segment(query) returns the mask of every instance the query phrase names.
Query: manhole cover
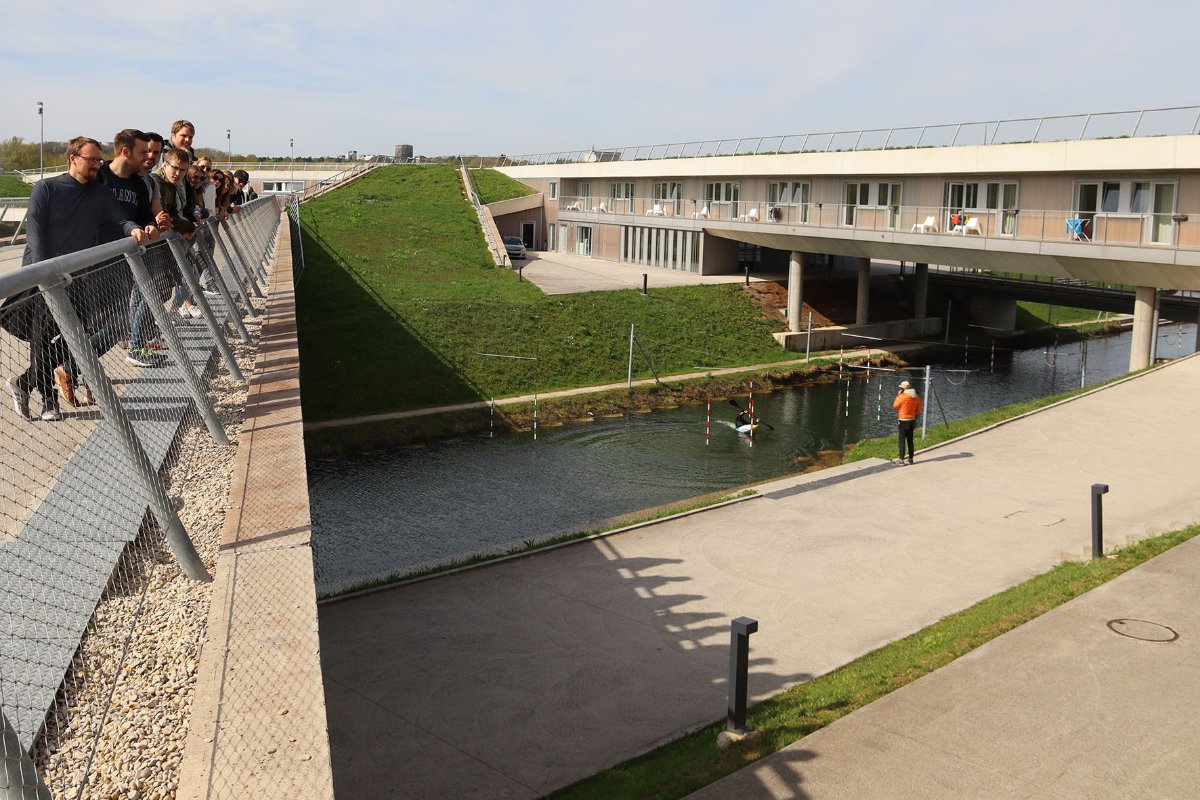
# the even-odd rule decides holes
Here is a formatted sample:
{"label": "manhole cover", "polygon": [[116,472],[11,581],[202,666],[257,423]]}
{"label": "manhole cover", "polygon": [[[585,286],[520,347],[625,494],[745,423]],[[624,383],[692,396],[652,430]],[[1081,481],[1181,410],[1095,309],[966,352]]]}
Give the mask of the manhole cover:
{"label": "manhole cover", "polygon": [[1179,638],[1178,632],[1168,626],[1144,620],[1120,618],[1108,621],[1107,628],[1120,635],[1144,641],[1159,643],[1168,643],[1173,642]]}

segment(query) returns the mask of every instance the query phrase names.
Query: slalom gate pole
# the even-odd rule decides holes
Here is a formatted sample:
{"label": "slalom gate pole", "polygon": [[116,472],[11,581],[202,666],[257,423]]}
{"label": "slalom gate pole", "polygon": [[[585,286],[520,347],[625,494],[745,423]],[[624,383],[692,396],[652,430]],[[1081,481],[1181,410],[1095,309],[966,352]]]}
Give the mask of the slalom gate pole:
{"label": "slalom gate pole", "polygon": [[750,380],[749,387],[749,396],[748,403],[750,415],[750,424],[751,426],[749,434],[750,447],[752,448],[754,443],[754,429],[755,419],[753,393],[753,382]]}
{"label": "slalom gate pole", "polygon": [[995,343],[993,339],[991,345],[990,372],[994,372],[995,360]]}
{"label": "slalom gate pole", "polygon": [[877,383],[877,422],[881,420],[882,396],[883,381],[881,378]]}
{"label": "slalom gate pole", "polygon": [[839,354],[838,371],[838,375],[839,381],[843,376],[844,344],[840,349]]}
{"label": "slalom gate pole", "polygon": [[489,438],[494,438],[494,411],[495,407],[494,398],[492,396],[490,406],[490,415],[489,434]]}
{"label": "slalom gate pole", "polygon": [[705,442],[706,446],[709,446],[711,433],[711,397],[707,398],[706,417],[706,431]]}
{"label": "slalom gate pole", "polygon": [[537,441],[537,426],[538,396],[535,391],[534,399],[533,422],[532,428],[533,432],[533,440]]}

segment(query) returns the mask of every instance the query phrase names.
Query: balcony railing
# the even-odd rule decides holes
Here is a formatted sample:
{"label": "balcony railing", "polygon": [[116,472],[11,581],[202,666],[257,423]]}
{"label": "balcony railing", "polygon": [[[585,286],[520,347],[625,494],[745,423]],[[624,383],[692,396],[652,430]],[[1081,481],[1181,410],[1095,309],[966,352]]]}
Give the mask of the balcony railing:
{"label": "balcony railing", "polygon": [[621,221],[626,224],[641,222],[657,226],[670,226],[672,220],[686,220],[688,224],[714,222],[751,226],[758,230],[788,227],[809,227],[847,231],[887,231],[924,236],[1047,242],[1068,242],[1085,247],[1091,245],[1200,249],[1200,221],[1178,213],[1116,213],[1068,210],[1006,209],[963,209],[927,206],[869,206],[834,203],[770,203],[760,200],[705,201],[696,199],[602,198],[583,196],[561,196],[558,211],[563,218]]}
{"label": "balcony railing", "polygon": [[1177,107],[902,127],[733,138],[587,149],[501,157],[496,166],[512,166],[776,154],[814,153],[1048,142],[1196,134],[1200,126],[1200,106]]}

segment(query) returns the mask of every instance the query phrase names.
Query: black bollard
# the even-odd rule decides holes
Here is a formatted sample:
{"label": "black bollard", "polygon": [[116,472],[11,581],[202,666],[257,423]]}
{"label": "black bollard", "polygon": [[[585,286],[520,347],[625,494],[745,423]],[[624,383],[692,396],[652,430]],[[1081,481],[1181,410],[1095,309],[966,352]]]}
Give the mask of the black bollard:
{"label": "black bollard", "polygon": [[643,273],[643,295],[647,295],[648,281],[648,274]]}
{"label": "black bollard", "polygon": [[747,617],[740,617],[731,621],[731,642],[729,676],[729,693],[727,719],[727,730],[736,733],[746,733],[747,678],[748,668],[749,635],[758,630],[758,621]]}
{"label": "black bollard", "polygon": [[1102,495],[1109,491],[1109,485],[1096,483],[1091,486],[1092,532],[1092,560],[1102,558],[1103,552]]}
{"label": "black bollard", "polygon": [[750,266],[747,264],[745,267],[745,285],[749,287],[750,279]]}

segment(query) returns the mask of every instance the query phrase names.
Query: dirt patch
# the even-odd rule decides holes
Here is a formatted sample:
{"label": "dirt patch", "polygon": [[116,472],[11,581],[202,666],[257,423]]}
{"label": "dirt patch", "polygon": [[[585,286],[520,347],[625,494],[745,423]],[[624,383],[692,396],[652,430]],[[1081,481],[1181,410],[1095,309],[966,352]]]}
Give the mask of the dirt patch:
{"label": "dirt patch", "polygon": [[[743,291],[750,295],[762,307],[764,316],[771,320],[778,320],[784,317],[788,300],[786,284],[776,281],[761,281],[743,287]],[[814,328],[836,324],[818,310],[807,303],[802,303],[801,312],[801,318],[807,324],[808,316],[811,311]]]}

